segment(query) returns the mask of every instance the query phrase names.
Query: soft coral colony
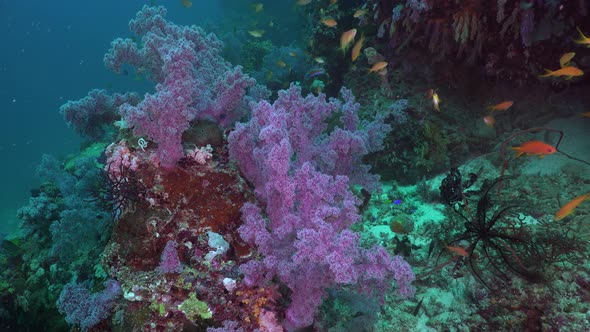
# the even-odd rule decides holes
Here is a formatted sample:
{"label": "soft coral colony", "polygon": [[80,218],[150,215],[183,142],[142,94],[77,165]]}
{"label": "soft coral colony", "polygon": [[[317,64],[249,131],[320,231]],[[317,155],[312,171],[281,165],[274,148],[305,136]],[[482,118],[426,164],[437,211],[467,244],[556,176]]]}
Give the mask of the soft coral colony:
{"label": "soft coral colony", "polygon": [[[392,129],[379,118],[371,122],[360,120],[357,114],[359,107],[350,91],[342,88],[341,99],[310,95],[303,96],[300,88],[294,85],[279,93],[277,101],[268,102],[269,91],[220,57],[222,44],[215,36],[195,27],[179,26],[165,20],[165,8],[145,6],[129,24],[131,32],[142,40],[116,39],[104,59],[106,66],[117,73],[128,65],[156,84],[155,91],[142,97],[134,93],[108,95],[105,90],[92,90],[86,98],[63,105],[62,112],[71,126],[90,139],[108,139],[114,142],[106,148],[106,160],[99,166],[106,174],[104,180],[109,184],[96,193],[113,212],[115,222],[103,230],[112,230],[94,268],[105,282],[105,288],[93,283],[88,275],[72,271],[57,304],[68,323],[86,330],[108,329],[153,331],[178,330],[193,326],[214,331],[272,331],[293,330],[314,324],[320,306],[330,290],[342,289],[378,299],[394,283],[401,298],[413,296],[413,271],[401,256],[393,256],[382,246],[362,247],[359,235],[349,228],[362,219],[358,211],[362,200],[351,190],[355,186],[370,191],[378,190],[378,179],[361,160],[363,156],[382,148],[383,138]],[[117,127],[108,125],[116,120]]]}

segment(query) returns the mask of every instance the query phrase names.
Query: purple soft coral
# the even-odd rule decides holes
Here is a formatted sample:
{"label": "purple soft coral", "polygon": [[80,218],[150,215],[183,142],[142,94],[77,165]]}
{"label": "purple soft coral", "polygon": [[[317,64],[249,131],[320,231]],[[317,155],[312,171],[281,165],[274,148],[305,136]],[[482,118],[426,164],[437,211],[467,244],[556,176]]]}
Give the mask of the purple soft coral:
{"label": "purple soft coral", "polygon": [[[287,309],[287,328],[297,328],[312,324],[315,312],[325,296],[327,288],[343,284],[358,285],[365,290],[386,288],[390,279],[395,279],[401,296],[411,296],[413,275],[410,266],[399,256],[392,257],[380,246],[367,249],[359,247],[359,235],[347,229],[361,218],[357,211],[360,200],[348,189],[353,182],[371,189],[377,188],[377,177],[369,175],[367,166],[361,164],[362,155],[379,148],[389,127],[378,121],[366,124],[361,130],[356,112],[358,107],[348,90],[343,90],[344,102],[334,99],[327,101],[323,95],[302,97],[299,87],[291,86],[289,90],[279,92],[279,97],[275,103],[261,102],[254,107],[251,120],[245,124],[239,124],[229,138],[231,156],[237,160],[244,176],[254,184],[257,196],[263,204],[266,215],[261,208],[253,204],[246,204],[242,210],[244,224],[238,229],[243,240],[256,246],[263,259],[250,261],[241,267],[246,283],[252,285],[262,285],[276,277],[292,290],[291,303]],[[328,131],[327,120],[338,112],[342,113],[340,120],[344,127]]]}
{"label": "purple soft coral", "polygon": [[74,325],[79,325],[82,330],[86,331],[99,323],[108,317],[118,298],[121,294],[121,288],[118,282],[114,280],[109,280],[104,283],[105,288],[102,292],[93,294],[83,285],[73,282],[65,285],[56,303],[58,310],[67,317],[64,317],[68,323]]}
{"label": "purple soft coral", "polygon": [[141,99],[140,95],[136,93],[128,93],[120,94],[116,93],[112,95],[108,94],[106,90],[92,89],[87,96],[79,100],[74,101],[70,100],[60,107],[60,111],[69,126],[76,130],[79,134],[94,140],[104,140],[107,132],[106,126],[110,126],[118,117],[116,112],[118,107],[123,104],[136,105]]}
{"label": "purple soft coral", "polygon": [[226,128],[243,115],[243,99],[248,88],[254,86],[255,80],[243,74],[239,66],[234,68],[220,56],[222,44],[213,34],[206,35],[199,27],[181,27],[163,19],[166,11],[163,7],[144,7],[130,23],[130,30],[143,39],[141,46],[129,39],[115,39],[104,59],[105,65],[116,72],[120,72],[124,63],[137,67],[137,71],[147,78],[158,82],[155,94],[146,94],[144,101],[136,106],[124,105],[119,109],[127,127],[134,128],[134,134],[138,136],[145,135],[158,144],[158,156],[163,166],[173,166],[183,155],[182,144],[182,134],[189,126],[190,121],[204,119],[212,120]]}
{"label": "purple soft coral", "polygon": [[[380,150],[384,138],[391,129],[389,125],[384,124],[381,119],[371,122],[361,122],[357,115],[360,105],[356,103],[350,90],[342,89],[341,93],[343,101],[332,98],[326,102],[325,94],[302,96],[300,87],[291,84],[290,89],[279,91],[277,100],[272,105],[266,102],[257,103],[252,115],[254,119],[246,124],[238,124],[231,136],[230,155],[240,162],[240,166],[246,177],[258,187],[268,181],[266,172],[258,172],[258,158],[269,153],[272,146],[280,143],[281,138],[287,139],[294,155],[294,166],[300,167],[304,162],[311,162],[320,172],[332,175],[345,175],[349,177],[352,184],[359,184],[370,190],[376,190],[378,183],[378,176],[370,174],[368,166],[362,164],[362,159],[366,154]],[[335,115],[339,115],[343,126],[328,132],[328,120]]]}

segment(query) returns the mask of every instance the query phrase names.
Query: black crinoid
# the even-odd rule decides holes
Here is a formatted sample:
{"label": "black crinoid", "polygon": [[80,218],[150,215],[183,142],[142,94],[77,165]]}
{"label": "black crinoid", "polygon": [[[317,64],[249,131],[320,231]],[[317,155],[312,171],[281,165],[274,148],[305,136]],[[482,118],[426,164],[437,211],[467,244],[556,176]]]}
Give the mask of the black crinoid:
{"label": "black crinoid", "polygon": [[543,272],[546,261],[544,248],[536,239],[529,226],[524,223],[524,218],[520,218],[514,211],[520,205],[516,204],[501,206],[491,200],[490,190],[503,179],[499,177],[483,190],[477,204],[477,209],[473,215],[468,217],[465,213],[455,208],[453,209],[465,221],[463,234],[448,242],[448,246],[465,246],[468,254],[464,259],[472,274],[490,290],[496,290],[505,282],[509,281],[512,274],[531,282],[540,282],[544,279]]}
{"label": "black crinoid", "polygon": [[[105,182],[108,184],[108,190],[101,192],[100,196],[103,203],[111,209],[113,220],[117,220],[125,210],[129,204],[133,203],[143,196],[147,190],[142,182],[138,178],[136,174],[127,167],[125,167],[123,162],[115,163],[110,161],[107,165],[107,169],[101,173]],[[118,167],[116,172],[112,172],[114,167]]]}

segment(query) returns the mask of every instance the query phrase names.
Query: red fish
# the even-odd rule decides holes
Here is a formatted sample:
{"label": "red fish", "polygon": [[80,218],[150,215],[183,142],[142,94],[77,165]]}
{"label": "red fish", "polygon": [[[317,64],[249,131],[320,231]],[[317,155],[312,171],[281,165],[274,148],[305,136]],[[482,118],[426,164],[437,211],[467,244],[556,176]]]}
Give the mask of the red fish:
{"label": "red fish", "polygon": [[552,146],[541,141],[536,140],[532,140],[524,143],[518,147],[512,147],[512,149],[518,152],[517,158],[524,154],[527,155],[535,155],[540,157],[538,158],[542,158],[547,155],[552,154],[556,152],[556,148]]}
{"label": "red fish", "polygon": [[469,255],[466,249],[462,247],[456,246],[447,246],[447,249],[452,252],[459,255],[464,257],[468,257]]}
{"label": "red fish", "polygon": [[494,111],[504,111],[511,107],[513,105],[513,101],[505,101],[498,104],[491,106],[488,107],[489,110]]}
{"label": "red fish", "polygon": [[588,198],[590,198],[590,193],[587,193],[587,194],[579,196],[575,198],[567,203],[555,214],[554,219],[556,221],[560,220],[564,218],[574,212],[575,208]]}

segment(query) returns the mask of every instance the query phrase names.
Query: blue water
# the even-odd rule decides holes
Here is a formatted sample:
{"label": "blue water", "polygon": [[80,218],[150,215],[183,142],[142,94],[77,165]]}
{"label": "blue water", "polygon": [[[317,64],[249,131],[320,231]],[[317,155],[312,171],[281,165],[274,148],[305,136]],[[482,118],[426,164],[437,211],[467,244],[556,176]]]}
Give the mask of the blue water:
{"label": "blue water", "polygon": [[[129,36],[128,22],[142,6],[154,2],[137,0],[123,1],[38,1],[20,1],[0,0],[0,39],[3,45],[0,54],[0,161],[0,233],[8,233],[15,230],[17,225],[16,210],[28,200],[29,192],[40,181],[33,175],[43,153],[62,157],[77,151],[80,143],[78,136],[68,128],[59,113],[59,107],[69,99],[76,100],[84,96],[91,88],[105,88],[115,91],[137,91],[142,82],[133,81],[133,77],[121,77],[104,68],[102,58],[114,38]],[[193,24],[215,26],[222,14],[217,1],[195,2],[191,8],[184,8],[178,1],[169,3],[167,17],[180,24]],[[145,89],[149,88],[149,83],[143,83]]]}

